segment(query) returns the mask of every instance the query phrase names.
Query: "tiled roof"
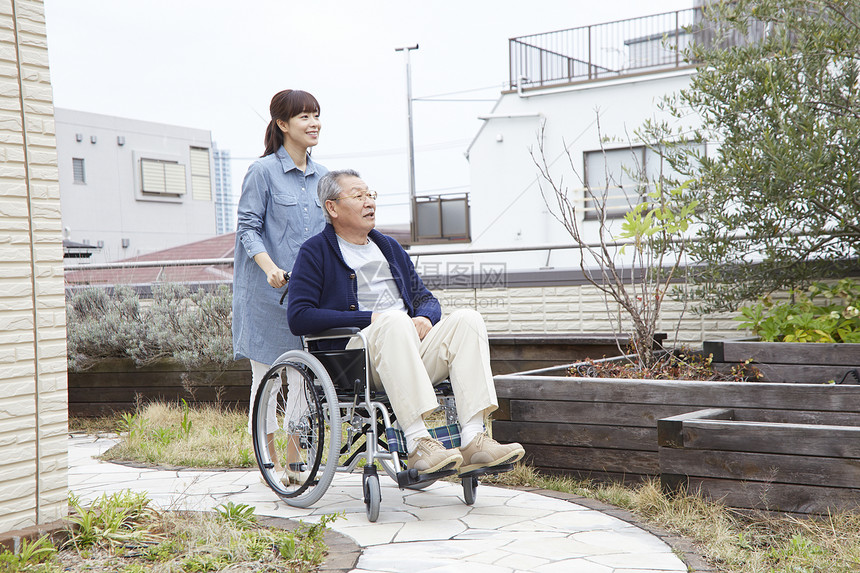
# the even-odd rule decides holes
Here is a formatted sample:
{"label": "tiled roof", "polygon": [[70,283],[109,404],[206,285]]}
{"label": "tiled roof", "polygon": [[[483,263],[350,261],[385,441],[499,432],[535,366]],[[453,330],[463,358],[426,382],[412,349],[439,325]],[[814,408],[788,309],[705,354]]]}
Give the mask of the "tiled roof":
{"label": "tiled roof", "polygon": [[[94,284],[148,284],[156,282],[197,282],[232,281],[232,263],[221,265],[196,265],[111,269],[78,270],[65,272],[66,286]],[[192,260],[232,258],[234,253],[235,233],[231,233],[126,259],[117,262],[160,261],[188,261]]]}
{"label": "tiled roof", "polygon": [[[65,272],[66,286],[101,285],[125,285],[148,284],[159,282],[232,282],[233,272],[232,263],[221,265],[193,265],[112,269],[77,270]],[[113,262],[170,261],[188,261],[193,260],[233,258],[235,243],[235,233],[230,233],[199,241]],[[404,229],[400,226],[391,226],[386,228],[380,228],[381,232],[392,236],[402,244],[409,244],[408,228]]]}

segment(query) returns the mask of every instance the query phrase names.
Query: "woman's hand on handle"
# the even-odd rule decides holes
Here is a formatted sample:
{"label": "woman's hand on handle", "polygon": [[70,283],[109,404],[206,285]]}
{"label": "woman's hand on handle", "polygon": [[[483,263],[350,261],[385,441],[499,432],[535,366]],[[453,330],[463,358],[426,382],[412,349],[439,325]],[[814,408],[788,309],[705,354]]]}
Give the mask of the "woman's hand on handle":
{"label": "woman's hand on handle", "polygon": [[266,275],[268,284],[274,288],[282,288],[287,282],[285,278],[287,272],[278,267],[266,252],[261,252],[254,256],[254,260]]}

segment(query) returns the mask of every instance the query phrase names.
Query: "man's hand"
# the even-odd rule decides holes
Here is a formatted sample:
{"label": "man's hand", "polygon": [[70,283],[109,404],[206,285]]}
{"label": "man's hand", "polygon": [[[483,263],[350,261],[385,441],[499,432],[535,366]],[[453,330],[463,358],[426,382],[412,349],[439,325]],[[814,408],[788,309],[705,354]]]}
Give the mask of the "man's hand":
{"label": "man's hand", "polygon": [[412,319],[418,334],[420,340],[423,340],[432,327],[432,324],[429,319],[423,316],[412,317]]}

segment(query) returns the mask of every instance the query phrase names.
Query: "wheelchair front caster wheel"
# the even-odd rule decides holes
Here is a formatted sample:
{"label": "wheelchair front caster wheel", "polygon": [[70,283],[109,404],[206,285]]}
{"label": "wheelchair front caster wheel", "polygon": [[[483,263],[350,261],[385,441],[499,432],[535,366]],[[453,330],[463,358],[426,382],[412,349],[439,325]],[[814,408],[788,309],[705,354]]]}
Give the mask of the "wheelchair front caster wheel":
{"label": "wheelchair front caster wheel", "polygon": [[476,492],[478,484],[478,480],[477,477],[462,477],[462,483],[464,494],[464,500],[467,505],[473,505],[476,499]]}
{"label": "wheelchair front caster wheel", "polygon": [[380,485],[378,476],[374,475],[366,475],[363,480],[363,491],[367,517],[370,522],[376,522],[379,514],[381,495]]}

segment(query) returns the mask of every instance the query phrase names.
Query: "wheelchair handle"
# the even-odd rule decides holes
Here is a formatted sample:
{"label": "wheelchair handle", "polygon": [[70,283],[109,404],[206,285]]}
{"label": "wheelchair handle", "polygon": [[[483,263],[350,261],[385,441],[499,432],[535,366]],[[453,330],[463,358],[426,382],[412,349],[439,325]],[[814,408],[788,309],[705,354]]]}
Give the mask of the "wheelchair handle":
{"label": "wheelchair handle", "polygon": [[284,272],[284,278],[286,282],[284,286],[284,291],[280,299],[279,304],[282,305],[284,304],[284,301],[288,293],[288,287],[291,273],[289,272]]}

